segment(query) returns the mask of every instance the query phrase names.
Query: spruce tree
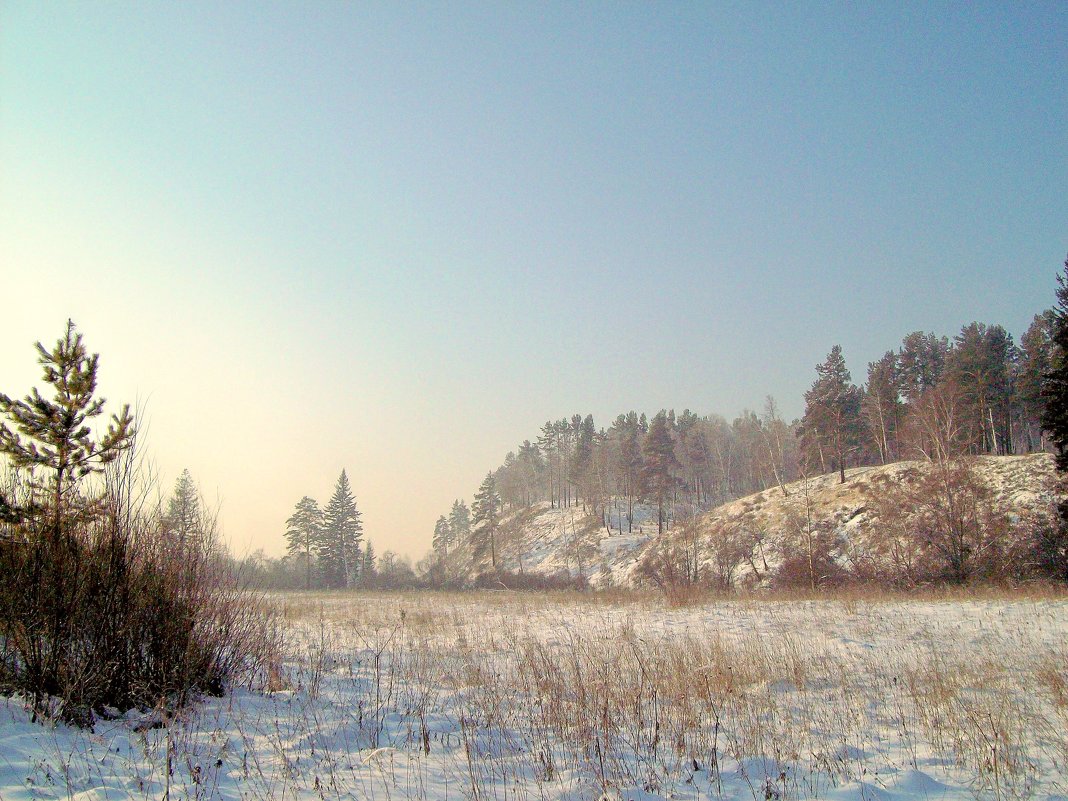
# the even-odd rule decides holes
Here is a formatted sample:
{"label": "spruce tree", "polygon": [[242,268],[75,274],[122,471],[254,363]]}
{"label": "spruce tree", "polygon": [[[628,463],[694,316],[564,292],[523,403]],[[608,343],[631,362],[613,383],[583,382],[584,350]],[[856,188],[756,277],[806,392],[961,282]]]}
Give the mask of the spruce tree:
{"label": "spruce tree", "polygon": [[199,491],[188,469],[185,469],[176,482],[174,492],[168,504],[165,522],[171,532],[177,539],[180,544],[185,544],[200,534],[203,522],[201,513]]}
{"label": "spruce tree", "polygon": [[[1043,377],[1041,392],[1042,410],[1042,425],[1054,447],[1057,471],[1068,472],[1068,259],[1065,259],[1063,274],[1057,275],[1056,303],[1050,314],[1049,333],[1050,339],[1049,368]],[[1047,571],[1062,581],[1068,581],[1068,500],[1061,500],[1058,505],[1060,523],[1051,527],[1040,540],[1040,562]]]}
{"label": "spruce tree", "polygon": [[362,528],[361,515],[357,508],[345,470],[343,470],[336,483],[334,492],[324,511],[324,520],[317,553],[327,586],[348,588],[354,585],[358,577]]}
{"label": "spruce tree", "polygon": [[305,589],[311,589],[312,564],[315,552],[322,536],[323,522],[323,515],[317,501],[305,495],[296,505],[294,513],[286,522],[287,553],[303,561],[305,569]]}
{"label": "spruce tree", "polygon": [[369,588],[374,586],[377,574],[376,561],[376,555],[372,544],[369,540],[365,542],[360,572],[360,584],[362,587]]}

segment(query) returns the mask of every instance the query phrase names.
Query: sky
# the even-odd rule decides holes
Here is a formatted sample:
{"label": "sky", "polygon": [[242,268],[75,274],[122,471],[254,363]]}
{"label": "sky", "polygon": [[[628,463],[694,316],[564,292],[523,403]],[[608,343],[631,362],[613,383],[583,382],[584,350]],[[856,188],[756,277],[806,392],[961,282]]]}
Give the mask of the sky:
{"label": "sky", "polygon": [[18,397],[41,383],[32,343],[54,343],[70,317],[101,359],[100,388],[111,404],[137,404],[143,441],[165,488],[189,468],[237,553],[282,554],[284,522],[304,494],[325,502],[345,468],[374,547],[419,557],[429,547],[434,521],[547,420],[588,412],[604,427],[621,411],[671,408],[734,416],[774,395],[786,417],[799,416],[817,364],[839,343],[858,383],[868,364],[916,329],[951,336],[971,320],[1002,324],[1018,339],[1036,313],[1050,306],[1068,237],[1068,3],[1041,3],[303,3],[0,2],[0,391]]}

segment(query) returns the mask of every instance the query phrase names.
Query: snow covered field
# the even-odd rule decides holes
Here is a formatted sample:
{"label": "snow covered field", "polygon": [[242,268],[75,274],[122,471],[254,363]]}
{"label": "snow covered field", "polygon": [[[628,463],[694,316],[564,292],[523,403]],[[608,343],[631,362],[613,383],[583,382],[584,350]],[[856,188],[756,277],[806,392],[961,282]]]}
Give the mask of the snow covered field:
{"label": "snow covered field", "polygon": [[279,595],[288,631],[285,661],[274,692],[243,688],[154,729],[152,712],[98,724],[93,732],[31,724],[19,699],[0,699],[0,801],[37,798],[482,799],[749,799],[761,801],[813,798],[866,801],[987,798],[1068,800],[1068,600],[980,600],[957,602],[731,601],[671,610],[647,599],[485,593],[465,595]]}

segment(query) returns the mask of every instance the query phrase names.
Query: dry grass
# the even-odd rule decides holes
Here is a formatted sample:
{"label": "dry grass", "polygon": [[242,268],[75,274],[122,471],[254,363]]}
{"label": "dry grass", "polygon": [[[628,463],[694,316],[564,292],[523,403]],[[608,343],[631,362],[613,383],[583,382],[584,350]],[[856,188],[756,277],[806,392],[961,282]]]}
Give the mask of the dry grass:
{"label": "dry grass", "polygon": [[[211,797],[205,782],[232,780],[227,792],[247,798],[327,797],[521,799],[631,797],[644,792],[665,797],[742,798],[765,801],[823,797],[835,788],[855,787],[859,799],[915,770],[982,798],[1013,799],[1064,794],[1068,786],[1068,711],[1063,640],[1068,609],[1064,596],[899,601],[882,593],[842,598],[719,599],[673,610],[659,596],[485,593],[302,593],[274,597],[286,621],[288,654],[282,675],[285,692],[230,700],[180,722],[141,746],[161,766],[173,755],[175,796]],[[157,766],[144,777],[145,796],[160,795],[163,774]],[[227,773],[193,776],[192,766],[216,763]]]}
{"label": "dry grass", "polygon": [[[411,731],[398,747],[428,752],[456,736],[454,769],[464,776],[466,794],[476,798],[507,785],[513,793],[541,797],[565,777],[582,777],[608,795],[630,786],[666,792],[684,776],[720,783],[725,772],[750,784],[755,797],[810,797],[837,785],[905,767],[891,762],[907,753],[915,764],[936,763],[944,770],[962,770],[996,797],[1028,797],[1038,781],[1038,765],[1054,766],[1062,787],[1067,754],[1056,733],[1064,725],[1065,675],[1061,652],[1015,654],[959,639],[941,644],[932,635],[908,645],[896,644],[887,610],[898,620],[909,613],[899,596],[882,591],[852,591],[832,599],[793,594],[757,599],[693,598],[676,614],[656,596],[563,593],[544,597],[514,593],[287,596],[285,613],[293,626],[330,627],[340,640],[357,640],[356,652],[338,656],[334,640],[332,662],[345,665],[358,652],[356,672],[369,690],[357,719],[373,747],[381,743],[392,714],[410,720]],[[996,618],[999,604],[1038,605],[1062,602],[1065,593],[1044,588],[989,588],[968,602]],[[892,651],[843,649],[838,641],[866,635],[890,641]],[[961,595],[940,589],[922,603],[963,604]],[[692,626],[688,632],[663,626],[665,614]],[[798,630],[799,609],[810,616],[811,631]],[[733,619],[734,631],[720,634],[716,622]],[[884,746],[889,732],[897,741],[891,750]],[[702,624],[700,602],[712,621]]]}

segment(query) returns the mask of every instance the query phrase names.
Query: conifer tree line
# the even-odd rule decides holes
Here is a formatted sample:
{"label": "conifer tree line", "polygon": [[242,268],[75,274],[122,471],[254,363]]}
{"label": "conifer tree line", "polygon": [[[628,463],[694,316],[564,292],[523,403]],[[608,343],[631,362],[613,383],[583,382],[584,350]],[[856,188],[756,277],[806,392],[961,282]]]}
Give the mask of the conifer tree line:
{"label": "conifer tree line", "polygon": [[907,335],[898,350],[891,350],[867,366],[867,383],[855,386],[839,345],[834,346],[825,361],[816,367],[817,378],[805,396],[805,414],[798,427],[803,465],[812,472],[839,471],[842,480],[848,466],[878,464],[912,458],[945,459],[963,455],[1010,455],[1049,449],[1049,442],[1042,424],[1042,378],[1051,368],[1054,313],[1051,309],[1035,316],[1018,344],[1002,326],[970,322],[952,339],[918,331]]}
{"label": "conifer tree line", "polygon": [[370,541],[363,545],[363,526],[346,471],[342,470],[336,482],[332,495],[323,509],[313,497],[305,496],[296,504],[293,514],[287,519],[285,533],[288,557],[299,566],[303,575],[305,588],[349,588],[372,585],[376,570],[376,558]]}
{"label": "conifer tree line", "polygon": [[1043,378],[1054,366],[1055,309],[1037,314],[1017,344],[1004,326],[972,322],[952,338],[921,331],[907,334],[898,346],[867,366],[865,383],[855,384],[839,344],[817,366],[801,420],[784,421],[774,398],[768,396],[760,412],[746,410],[730,421],[720,415],[662,410],[651,417],[633,410],[617,416],[607,428],[597,426],[591,414],[547,421],[533,439],[525,440],[482,482],[475,507],[486,509],[488,491],[497,498],[473,525],[461,500],[435,526],[433,548],[439,558],[465,541],[495,562],[494,536],[502,514],[545,502],[554,508],[577,507],[597,517],[608,533],[621,534],[636,531],[635,504],[651,505],[660,534],[681,514],[686,517],[742,496],[777,486],[785,494],[787,484],[804,476],[837,472],[843,482],[847,468],[912,459],[948,459],[964,455],[1019,454],[1052,449],[1051,441],[1043,426]]}

